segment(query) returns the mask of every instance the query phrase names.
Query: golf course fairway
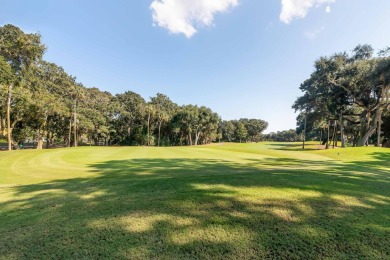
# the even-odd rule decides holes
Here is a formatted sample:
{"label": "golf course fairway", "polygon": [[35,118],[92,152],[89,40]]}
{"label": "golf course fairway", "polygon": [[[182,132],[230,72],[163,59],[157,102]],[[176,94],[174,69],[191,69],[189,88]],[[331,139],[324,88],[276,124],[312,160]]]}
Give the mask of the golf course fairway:
{"label": "golf course fairway", "polygon": [[85,147],[44,150],[24,150],[0,153],[0,259],[178,259],[236,259],[269,258],[292,259],[332,258],[343,259],[390,259],[390,149],[370,147],[319,150],[313,142],[305,152],[296,143],[254,143],[250,144],[215,144],[207,146],[181,147]]}

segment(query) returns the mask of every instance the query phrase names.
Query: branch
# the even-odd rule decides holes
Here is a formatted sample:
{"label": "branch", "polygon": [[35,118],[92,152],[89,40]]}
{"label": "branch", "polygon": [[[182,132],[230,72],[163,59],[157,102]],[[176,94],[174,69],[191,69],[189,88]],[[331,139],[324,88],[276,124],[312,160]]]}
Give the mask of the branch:
{"label": "branch", "polygon": [[356,122],[351,120],[347,118],[343,118],[346,120],[350,123],[353,124],[360,124],[361,122],[360,121]]}

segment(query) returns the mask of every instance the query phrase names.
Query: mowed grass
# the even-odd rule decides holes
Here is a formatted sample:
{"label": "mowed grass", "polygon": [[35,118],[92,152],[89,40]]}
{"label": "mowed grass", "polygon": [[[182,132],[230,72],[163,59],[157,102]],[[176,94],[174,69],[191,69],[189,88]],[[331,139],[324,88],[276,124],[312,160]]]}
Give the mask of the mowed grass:
{"label": "mowed grass", "polygon": [[286,259],[339,258],[358,259],[390,259],[390,149],[368,147],[325,150],[316,150],[315,143],[302,152],[299,144],[269,143],[252,144],[228,144],[207,146],[162,148],[150,147],[85,147],[39,151],[31,150],[0,153],[0,259],[124,259],[175,259],[179,258],[224,259],[273,258]]}

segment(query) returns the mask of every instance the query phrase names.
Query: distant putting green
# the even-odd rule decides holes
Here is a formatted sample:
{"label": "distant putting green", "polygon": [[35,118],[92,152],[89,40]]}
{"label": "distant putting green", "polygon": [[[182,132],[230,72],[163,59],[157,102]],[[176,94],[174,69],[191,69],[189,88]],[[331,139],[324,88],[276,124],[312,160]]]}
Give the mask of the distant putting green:
{"label": "distant putting green", "polygon": [[153,147],[85,147],[38,151],[34,150],[0,152],[0,259],[99,259],[106,258],[121,259],[125,258],[138,259],[153,258],[172,259],[183,258],[224,259],[273,258],[288,259],[334,258],[363,259],[390,259],[390,149],[369,147],[325,150],[300,150],[299,144],[272,143],[228,144],[206,146],[161,148]]}

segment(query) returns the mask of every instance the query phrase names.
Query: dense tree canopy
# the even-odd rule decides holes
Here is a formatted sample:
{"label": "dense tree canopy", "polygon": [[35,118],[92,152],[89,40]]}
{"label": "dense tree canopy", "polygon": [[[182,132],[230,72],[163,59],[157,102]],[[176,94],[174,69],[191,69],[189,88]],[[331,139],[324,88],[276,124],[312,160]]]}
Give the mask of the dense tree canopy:
{"label": "dense tree canopy", "polygon": [[161,146],[206,144],[216,141],[244,142],[260,140],[261,134],[267,127],[268,123],[262,120],[254,119],[244,119],[229,121],[221,121],[220,116],[209,108],[203,106],[189,105],[180,106],[172,101],[166,95],[159,93],[148,101],[136,93],[129,91],[114,96],[110,93],[94,88],[85,87],[58,65],[43,60],[43,55],[46,49],[39,34],[26,34],[16,26],[6,25],[0,28],[0,137],[6,137],[14,148],[27,141],[34,142],[38,149],[44,148],[45,142],[47,148],[58,146],[75,146],[79,144],[110,145],[152,145]]}
{"label": "dense tree canopy", "polygon": [[297,134],[296,130],[292,129],[289,130],[279,131],[275,133],[276,132],[272,132],[263,136],[264,140],[268,141],[285,142],[297,142],[302,140],[302,135]]}
{"label": "dense tree canopy", "polygon": [[325,130],[327,139],[337,140],[339,135],[343,147],[346,140],[355,146],[361,146],[375,141],[375,145],[381,145],[383,141],[383,120],[389,109],[390,103],[390,55],[389,48],[381,51],[375,57],[373,48],[369,45],[358,45],[349,56],[347,53],[338,53],[328,57],[321,57],[315,63],[315,69],[308,80],[302,83],[300,88],[305,94],[298,98],[293,106],[296,111],[300,111],[298,118],[298,132],[302,130],[306,117],[308,131],[318,131]]}
{"label": "dense tree canopy", "polygon": [[262,133],[268,126],[268,122],[258,119],[251,119],[243,118],[238,120],[222,121],[220,124],[220,128],[221,136],[223,141],[232,142],[246,142],[248,141],[253,142],[257,142],[262,140]]}

